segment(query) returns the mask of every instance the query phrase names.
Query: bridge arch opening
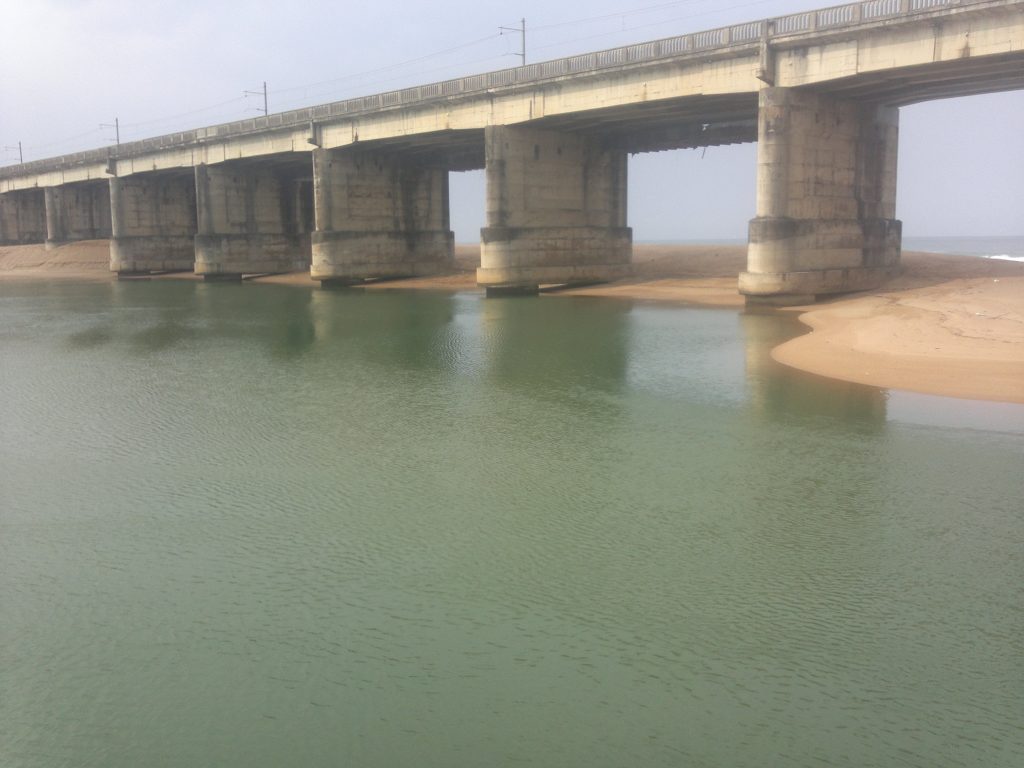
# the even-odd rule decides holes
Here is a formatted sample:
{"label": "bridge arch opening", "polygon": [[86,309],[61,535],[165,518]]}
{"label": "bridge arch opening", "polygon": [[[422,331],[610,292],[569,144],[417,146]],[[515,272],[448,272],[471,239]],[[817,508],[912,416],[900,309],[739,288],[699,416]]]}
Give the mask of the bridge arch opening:
{"label": "bridge arch opening", "polygon": [[746,243],[748,223],[755,210],[756,142],[724,146],[715,146],[637,153],[629,158],[628,221],[633,230],[634,243],[721,242]]}
{"label": "bridge arch opening", "polygon": [[481,230],[485,225],[485,209],[486,191],[485,172],[483,168],[470,170],[449,172],[449,199],[450,225],[454,235],[457,264],[460,269],[475,268],[479,265],[479,250]]}
{"label": "bridge arch opening", "polygon": [[1024,233],[1024,91],[1012,91],[917,103],[901,108],[896,216],[903,221],[903,250],[953,252],[962,251],[969,255],[1000,255],[985,252],[998,244],[981,242],[996,239],[1021,241]]}

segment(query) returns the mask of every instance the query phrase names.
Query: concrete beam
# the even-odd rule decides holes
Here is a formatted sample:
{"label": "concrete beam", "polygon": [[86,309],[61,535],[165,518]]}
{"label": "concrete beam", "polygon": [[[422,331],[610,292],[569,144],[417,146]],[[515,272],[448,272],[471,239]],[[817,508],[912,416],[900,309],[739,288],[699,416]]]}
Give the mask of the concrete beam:
{"label": "concrete beam", "polygon": [[821,33],[820,39],[783,39],[774,43],[774,80],[776,85],[786,87],[817,85],[834,92],[864,83],[876,93],[891,92],[895,94],[884,99],[886,103],[911,103],[919,76],[927,78],[929,72],[942,71],[945,65],[954,64],[954,71],[971,74],[973,80],[984,81],[991,76],[985,71],[987,61],[1006,57],[1007,70],[1020,73],[1024,19],[1019,2],[994,2],[949,8],[932,16],[902,23],[883,20],[862,27],[857,34]]}
{"label": "concrete beam", "polygon": [[112,220],[111,257],[110,270],[122,274],[193,270],[195,259],[194,238],[197,230],[194,180],[192,174],[165,174],[156,173],[125,178],[114,177],[109,180]]}
{"label": "concrete beam", "polygon": [[[119,176],[283,154],[304,155],[311,143],[327,148],[464,131],[543,120],[555,121],[557,130],[571,130],[579,115],[595,125],[627,111],[638,128],[645,121],[644,110],[657,110],[666,118],[702,99],[736,97],[745,100],[765,82],[784,87],[812,87],[853,99],[859,93],[878,103],[905,104],[927,98],[1024,87],[1024,17],[1021,0],[945,0],[941,3],[881,0],[802,13],[540,63],[188,131],[25,164],[16,170],[0,168],[0,193],[104,178],[113,159]],[[753,103],[748,113],[731,117],[702,108],[701,123],[753,118]]]}
{"label": "concrete beam", "polygon": [[523,126],[497,126],[486,128],[486,226],[482,229],[481,265],[477,272],[477,281],[491,293],[537,289],[540,285],[607,281],[625,276],[631,272],[632,232],[626,225],[627,159],[625,152],[603,148],[598,138]]}
{"label": "concrete beam", "polygon": [[307,270],[311,261],[308,228],[311,186],[301,179],[302,167],[297,178],[295,168],[278,167],[265,163],[226,163],[212,166],[200,165],[195,168],[197,211],[197,234],[195,238],[195,272],[209,279],[227,278],[238,279],[244,274],[275,273]]}
{"label": "concrete beam", "polygon": [[754,299],[773,295],[775,304],[788,298],[797,303],[815,295],[861,290],[875,287],[899,268],[901,223],[895,219],[898,113],[896,109],[846,101],[808,91],[770,87],[761,91],[759,122],[757,192],[757,217],[750,222],[747,271],[740,275],[739,291]]}
{"label": "concrete beam", "polygon": [[316,230],[313,236],[311,277],[326,283],[353,283],[368,279],[404,277],[433,274],[449,269],[453,266],[454,236],[449,227],[448,168],[425,165],[405,155],[346,150],[316,150],[314,156]]}

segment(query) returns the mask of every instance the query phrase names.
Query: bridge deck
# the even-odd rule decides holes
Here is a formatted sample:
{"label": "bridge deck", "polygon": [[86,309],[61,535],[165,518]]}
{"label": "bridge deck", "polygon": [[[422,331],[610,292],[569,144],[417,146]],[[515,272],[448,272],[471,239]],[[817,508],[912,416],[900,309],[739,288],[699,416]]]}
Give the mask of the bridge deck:
{"label": "bridge deck", "polygon": [[[1007,39],[1001,53],[994,53],[992,41],[979,57],[966,39],[952,61],[939,51],[930,66],[899,66],[898,56],[883,53],[880,66],[843,76],[843,53],[832,56],[833,75],[824,76],[798,59],[810,49],[830,45],[839,49],[867,31],[881,39],[907,24],[941,26],[964,14],[1007,13],[1024,19],[1024,4],[1019,0],[870,0],[761,20],[299,109],[0,168],[0,180],[22,181],[0,185],[0,191],[31,186],[36,175],[108,163],[274,135],[291,133],[293,140],[286,151],[309,151],[324,128],[402,110],[445,110],[470,103],[594,82],[602,88],[621,74],[703,68],[705,82],[674,97],[630,98],[620,104],[567,105],[560,115],[511,114],[511,121],[488,115],[476,124],[445,127],[470,129],[538,117],[553,128],[607,133],[608,141],[631,152],[755,140],[757,72],[773,56],[792,54],[779,68],[786,85],[811,87],[827,78],[829,91],[845,98],[861,98],[897,106],[930,99],[1024,88],[1024,51],[1019,40]],[[480,134],[439,140],[437,126],[423,125],[415,141],[399,140],[394,146],[445,146],[461,167],[480,167]],[[708,75],[718,62],[734,62],[727,78]],[[256,152],[267,155],[282,151],[279,142]],[[201,151],[198,162],[214,162],[217,158]],[[327,136],[329,144],[338,146],[339,138]]]}

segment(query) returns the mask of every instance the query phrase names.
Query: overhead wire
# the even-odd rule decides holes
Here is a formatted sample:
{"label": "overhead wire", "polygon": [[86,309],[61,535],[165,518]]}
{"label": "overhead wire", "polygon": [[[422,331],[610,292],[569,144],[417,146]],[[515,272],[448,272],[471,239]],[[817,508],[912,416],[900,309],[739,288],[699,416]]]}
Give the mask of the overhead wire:
{"label": "overhead wire", "polygon": [[45,149],[66,144],[70,142],[100,133],[102,129],[98,127],[88,131],[65,138],[52,141],[41,144],[32,144],[24,145],[23,149],[29,151]]}
{"label": "overhead wire", "polygon": [[563,46],[574,43],[616,35],[631,31],[664,25],[669,23],[688,20],[705,16],[714,15],[724,11],[733,10],[764,4],[775,0],[753,0],[752,2],[742,3],[686,15],[628,27],[612,31],[584,36],[533,47],[532,50],[545,50]]}
{"label": "overhead wire", "polygon": [[121,128],[135,128],[170,121],[184,117],[187,117],[204,112],[208,112],[221,107],[246,100],[245,96],[239,97],[227,100],[205,107],[198,108],[191,110],[164,117],[148,120],[122,124]]}
{"label": "overhead wire", "polygon": [[[456,66],[463,67],[487,61],[493,61],[500,56],[490,56],[468,62],[462,62],[458,64],[448,65],[431,69],[421,70],[416,74],[427,74],[444,71]],[[365,87],[372,87],[394,83],[402,80],[408,75],[397,75],[393,77],[381,80],[374,80],[361,84]],[[295,106],[287,107],[288,109],[299,108],[299,104],[295,103]],[[353,94],[348,98],[358,98],[359,94]],[[340,94],[336,94],[339,101],[343,98]],[[291,103],[286,101],[285,104]]]}
{"label": "overhead wire", "polygon": [[[297,98],[283,100],[291,109],[313,96],[324,96],[330,93],[333,87],[342,84],[355,85],[361,78],[395,71],[407,66],[470,48],[504,35],[499,32],[388,65],[349,74],[336,78],[274,89],[270,92],[276,97],[303,92]],[[659,21],[625,27],[613,31],[569,38],[530,48],[535,51],[569,46],[575,43],[621,34],[627,32],[764,4],[774,0],[755,0],[751,2],[737,3]],[[533,33],[599,21],[631,17],[702,2],[707,0],[674,0],[616,12],[534,26],[529,29]],[[130,133],[137,133],[140,128],[164,124],[246,101],[245,95],[206,106],[162,117],[122,124],[121,128]],[[101,129],[97,128],[71,137],[25,148],[32,152],[66,144],[98,133]],[[457,67],[463,68],[479,63],[494,60],[508,53],[417,71],[417,75],[441,71]],[[363,80],[361,87],[369,87],[401,81],[406,75],[398,75],[384,79]]]}
{"label": "overhead wire", "polygon": [[601,20],[623,18],[629,16],[652,12],[667,8],[707,1],[708,0],[677,0],[674,2],[670,2],[629,10],[599,15],[540,25],[531,26],[531,31],[536,32],[554,28],[567,26]]}
{"label": "overhead wire", "polygon": [[[386,72],[452,52],[465,49],[502,36],[493,34],[455,46],[383,67],[350,74],[343,77],[280,89],[273,89],[274,95],[304,90],[303,98],[311,95],[310,90],[323,85],[333,85],[355,81],[364,76]],[[704,2],[708,0],[676,0],[618,12],[531,27],[532,32],[540,31],[597,20],[625,17]],[[661,25],[668,22],[709,15],[721,12],[766,3],[774,0],[754,0],[754,2],[735,4],[648,24],[633,26],[611,32],[574,38],[541,46],[534,46],[531,50],[543,50],[599,37],[604,37],[635,29]],[[439,71],[456,66],[462,67],[499,58],[492,56],[475,60],[417,72],[421,74]],[[362,81],[363,88],[394,82],[402,77]]]}
{"label": "overhead wire", "polygon": [[381,73],[457,51],[472,47],[486,41],[501,37],[496,33],[454,46],[400,62],[382,67],[349,74],[339,78],[284,88],[273,89],[275,94],[279,94],[312,88],[322,85],[328,85],[354,79],[365,75]]}

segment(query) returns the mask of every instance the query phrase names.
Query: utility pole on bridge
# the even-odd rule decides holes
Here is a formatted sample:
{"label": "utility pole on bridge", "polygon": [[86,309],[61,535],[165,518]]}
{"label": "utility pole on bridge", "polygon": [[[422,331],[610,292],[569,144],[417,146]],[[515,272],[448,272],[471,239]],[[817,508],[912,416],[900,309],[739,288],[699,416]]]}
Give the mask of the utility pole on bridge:
{"label": "utility pole on bridge", "polygon": [[518,55],[521,59],[521,65],[525,67],[526,61],[526,23],[525,18],[521,18],[521,27],[499,27],[499,32],[502,33],[505,31],[516,32],[520,32],[521,36],[521,52],[513,55]]}
{"label": "utility pole on bridge", "polygon": [[119,118],[115,117],[115,120],[113,124],[100,124],[100,128],[115,128],[115,141],[118,146],[120,144],[119,123]]}
{"label": "utility pole on bridge", "polygon": [[252,95],[259,96],[262,92],[263,100],[263,106],[262,110],[264,115],[267,116],[268,112],[267,84],[264,80],[262,91],[252,91],[246,90],[243,92],[245,96]]}
{"label": "utility pole on bridge", "polygon": [[11,146],[4,146],[3,149],[5,151],[12,151],[17,148],[19,155],[19,164],[24,164],[23,154],[22,147],[22,142],[18,141],[17,147]]}

